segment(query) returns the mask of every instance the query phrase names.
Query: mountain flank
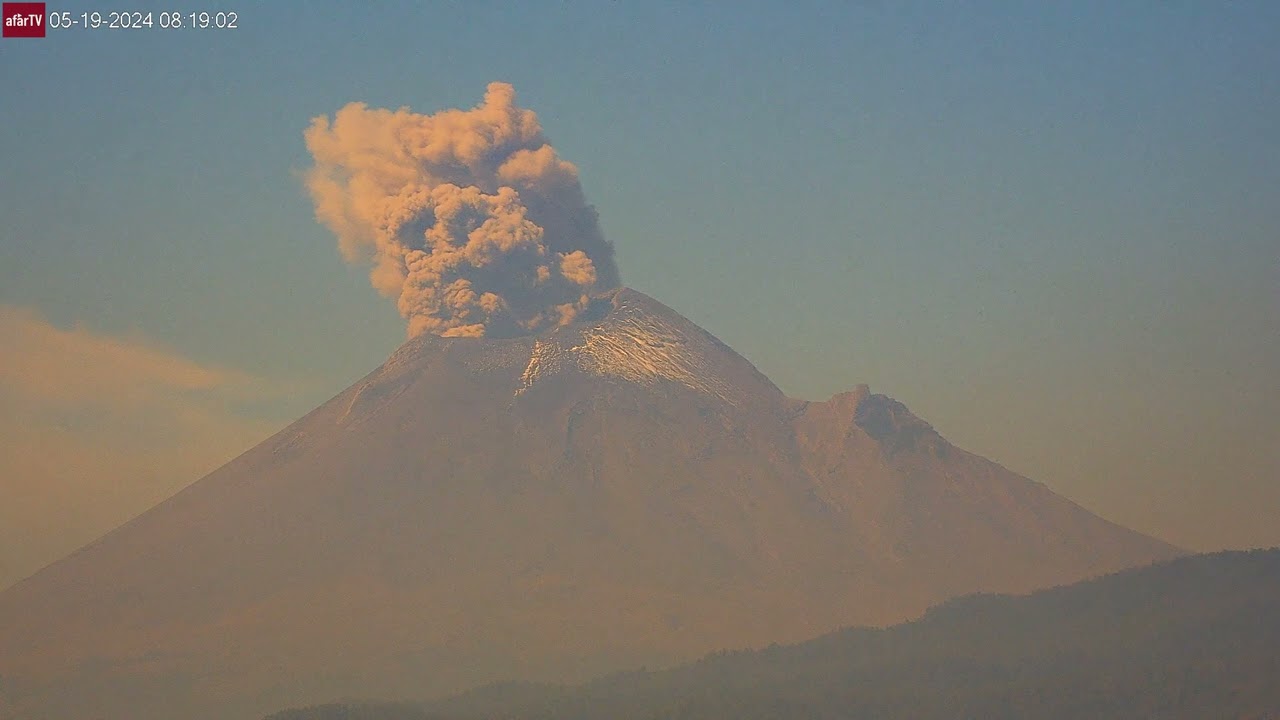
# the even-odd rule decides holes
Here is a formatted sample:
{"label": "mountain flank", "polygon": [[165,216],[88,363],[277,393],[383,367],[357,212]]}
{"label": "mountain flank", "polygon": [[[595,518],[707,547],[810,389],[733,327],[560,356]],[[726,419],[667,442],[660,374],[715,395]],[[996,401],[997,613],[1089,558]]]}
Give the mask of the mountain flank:
{"label": "mountain flank", "polygon": [[899,623],[952,596],[976,592],[1023,592],[1174,557],[1178,549],[1104,520],[1038,484],[952,445],[898,402],[862,387],[820,403],[791,400],[746,360],[711,335],[652,298],[626,288],[595,298],[571,324],[534,335],[497,339],[421,335],[400,347],[382,366],[295,423],[150,511],[0,594],[0,718],[254,718],[277,708],[355,697],[422,701],[500,680],[582,681],[613,669],[669,666],[714,651],[796,642],[842,627]]}

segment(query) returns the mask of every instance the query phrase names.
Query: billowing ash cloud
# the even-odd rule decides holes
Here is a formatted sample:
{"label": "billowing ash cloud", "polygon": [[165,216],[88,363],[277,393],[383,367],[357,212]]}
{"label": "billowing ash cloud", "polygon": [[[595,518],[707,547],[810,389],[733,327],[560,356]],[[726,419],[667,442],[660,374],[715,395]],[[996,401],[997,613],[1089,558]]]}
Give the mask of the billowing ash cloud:
{"label": "billowing ash cloud", "polygon": [[369,108],[361,103],[348,104],[332,118],[318,116],[304,134],[315,164],[306,177],[319,220],[336,232],[344,255],[349,261],[372,261],[372,284],[385,295],[396,298],[411,337],[426,332],[449,336],[512,336],[571,322],[586,306],[590,292],[619,286],[612,245],[602,235],[594,209],[586,203],[575,166],[559,157],[546,140],[535,113],[517,106],[511,84],[491,83],[481,104],[472,110],[447,110],[431,115]]}

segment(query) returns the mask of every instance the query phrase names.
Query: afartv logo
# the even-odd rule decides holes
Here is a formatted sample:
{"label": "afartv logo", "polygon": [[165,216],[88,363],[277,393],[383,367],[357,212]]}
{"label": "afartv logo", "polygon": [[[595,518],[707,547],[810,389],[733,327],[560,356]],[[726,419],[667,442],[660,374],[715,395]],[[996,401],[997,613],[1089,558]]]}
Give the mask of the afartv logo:
{"label": "afartv logo", "polygon": [[2,6],[3,28],[3,37],[46,37],[46,4],[42,2],[4,2]]}

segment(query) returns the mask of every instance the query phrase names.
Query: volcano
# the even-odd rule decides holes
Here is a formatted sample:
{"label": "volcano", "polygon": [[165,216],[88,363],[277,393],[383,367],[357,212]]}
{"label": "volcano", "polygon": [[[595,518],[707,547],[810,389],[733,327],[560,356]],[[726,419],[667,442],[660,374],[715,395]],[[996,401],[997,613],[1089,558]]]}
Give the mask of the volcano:
{"label": "volcano", "polygon": [[1032,481],[955,447],[898,402],[862,387],[820,403],[790,399],[747,361],[704,330],[640,292],[624,289],[596,298],[571,324],[536,335],[503,339],[420,336],[401,346],[381,367],[287,428],[139,517],[0,594],[0,718],[253,718],[282,707],[349,698],[426,699],[497,680],[580,680],[615,669],[664,666],[717,650],[800,641],[843,626],[888,624],[914,617],[946,598],[969,592],[1023,592],[1174,556],[1175,548],[1102,519]]}

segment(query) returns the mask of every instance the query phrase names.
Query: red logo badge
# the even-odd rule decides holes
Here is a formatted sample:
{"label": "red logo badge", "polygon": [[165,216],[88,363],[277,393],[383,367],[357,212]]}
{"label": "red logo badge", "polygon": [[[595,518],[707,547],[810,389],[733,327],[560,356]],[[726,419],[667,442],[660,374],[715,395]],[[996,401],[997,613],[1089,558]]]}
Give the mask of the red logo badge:
{"label": "red logo badge", "polygon": [[45,37],[47,17],[44,2],[4,2],[2,6],[3,26],[3,37]]}

